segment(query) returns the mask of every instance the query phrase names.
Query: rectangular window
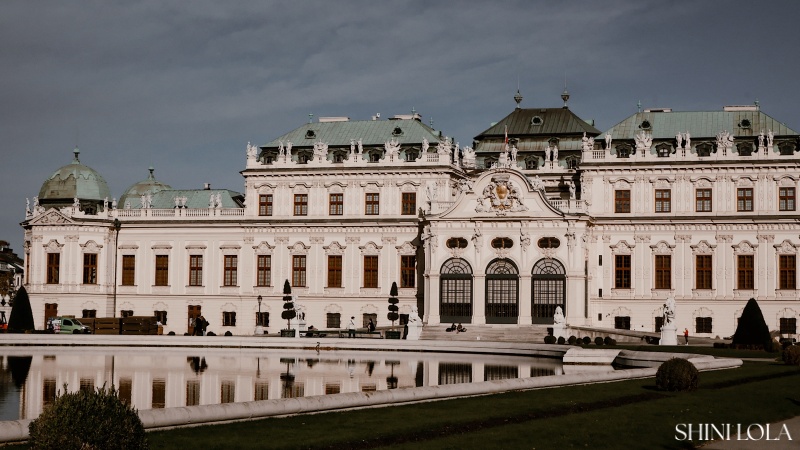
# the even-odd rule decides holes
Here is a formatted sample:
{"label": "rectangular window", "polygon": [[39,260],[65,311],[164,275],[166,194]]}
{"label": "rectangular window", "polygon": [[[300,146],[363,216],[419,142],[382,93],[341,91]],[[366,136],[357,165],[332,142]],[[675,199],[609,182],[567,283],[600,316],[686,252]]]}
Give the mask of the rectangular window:
{"label": "rectangular window", "polygon": [[378,255],[364,255],[364,288],[378,288]]}
{"label": "rectangular window", "polygon": [[327,287],[332,288],[342,288],[342,255],[328,255],[328,266]]}
{"label": "rectangular window", "polygon": [[696,289],[712,289],[712,275],[713,271],[712,264],[712,255],[696,255]]}
{"label": "rectangular window", "polygon": [[737,188],[737,211],[742,212],[753,211],[753,188]]}
{"label": "rectangular window", "polygon": [[259,216],[273,216],[273,198],[272,194],[265,194],[263,195],[259,195]]}
{"label": "rectangular window", "polygon": [[401,258],[401,288],[411,288],[415,287],[416,273],[416,257],[412,255],[402,255]]}
{"label": "rectangular window", "polygon": [[199,405],[200,397],[200,385],[199,380],[187,380],[186,385],[186,406],[194,406]]}
{"label": "rectangular window", "polygon": [[696,189],[696,212],[712,212],[712,189]]}
{"label": "rectangular window", "polygon": [[795,211],[795,187],[779,187],[779,211]]}
{"label": "rectangular window", "polygon": [[260,381],[255,383],[254,388],[254,401],[264,400],[268,400],[269,384],[266,382]]}
{"label": "rectangular window", "polygon": [[256,312],[256,325],[259,326],[265,327],[269,327],[269,312]]}
{"label": "rectangular window", "polygon": [[82,318],[88,318],[86,319],[92,318],[96,318],[96,310],[94,309],[85,309],[83,310],[82,311]]}
{"label": "rectangular window", "polygon": [[155,315],[157,321],[161,323],[161,325],[166,325],[167,323],[167,311],[161,310],[157,310],[155,311],[154,312],[154,317]]}
{"label": "rectangular window", "polygon": [[235,382],[230,380],[222,380],[220,386],[220,404],[231,403],[235,402]]}
{"label": "rectangular window", "polygon": [[306,255],[292,255],[292,286],[297,287],[306,287]]}
{"label": "rectangular window", "polygon": [[379,193],[366,193],[365,212],[366,215],[379,215]]}
{"label": "rectangular window", "polygon": [[783,289],[792,290],[796,289],[796,255],[779,255],[779,289]]}
{"label": "rectangular window", "polygon": [[792,317],[792,318],[779,318],[780,332],[782,334],[797,334],[796,318]]}
{"label": "rectangular window", "polygon": [[203,255],[190,255],[189,268],[189,286],[203,286]]}
{"label": "rectangular window", "polygon": [[169,255],[155,255],[155,286],[169,286]]}
{"label": "rectangular window", "polygon": [[83,255],[83,284],[97,284],[97,254],[93,253],[88,253]]}
{"label": "rectangular window", "polygon": [[59,284],[60,257],[60,253],[47,253],[47,284]]}
{"label": "rectangular window", "polygon": [[343,215],[343,194],[339,193],[337,194],[330,194],[329,199],[329,215]]}
{"label": "rectangular window", "polygon": [[231,327],[236,326],[236,312],[234,311],[223,311],[223,321],[222,326],[226,326]]}
{"label": "rectangular window", "polygon": [[754,255],[737,255],[737,288],[740,290],[750,290],[754,289]]}
{"label": "rectangular window", "polygon": [[696,326],[695,333],[712,333],[712,317],[696,317]]}
{"label": "rectangular window", "polygon": [[152,409],[161,409],[165,408],[165,396],[166,386],[165,379],[154,379],[152,382]]}
{"label": "rectangular window", "polygon": [[655,317],[655,332],[660,332],[663,326],[663,322],[664,320],[663,316],[657,316],[659,317]]}
{"label": "rectangular window", "polygon": [[655,213],[667,213],[671,211],[671,189],[656,189],[655,192]]}
{"label": "rectangular window", "polygon": [[308,213],[308,194],[294,194],[294,216],[306,216]]}
{"label": "rectangular window", "polygon": [[401,212],[402,215],[416,215],[416,193],[402,193]]}
{"label": "rectangular window", "polygon": [[614,193],[615,197],[614,204],[614,208],[615,213],[631,213],[630,190],[615,190]]}
{"label": "rectangular window", "polygon": [[121,284],[125,286],[131,286],[135,285],[135,255],[122,255],[122,279]]}
{"label": "rectangular window", "polygon": [[615,316],[615,326],[614,324],[615,329],[619,329],[630,330],[630,317],[628,316]]}
{"label": "rectangular window", "polygon": [[262,287],[271,286],[271,255],[257,255],[257,286]]}
{"label": "rectangular window", "polygon": [[235,255],[224,255],[224,273],[223,286],[237,286],[238,264],[238,257]]}
{"label": "rectangular window", "polygon": [[341,313],[326,313],[326,328],[330,329],[337,328],[341,327]]}
{"label": "rectangular window", "polygon": [[615,289],[631,289],[631,255],[615,255]]}
{"label": "rectangular window", "polygon": [[655,255],[655,289],[671,289],[671,255]]}

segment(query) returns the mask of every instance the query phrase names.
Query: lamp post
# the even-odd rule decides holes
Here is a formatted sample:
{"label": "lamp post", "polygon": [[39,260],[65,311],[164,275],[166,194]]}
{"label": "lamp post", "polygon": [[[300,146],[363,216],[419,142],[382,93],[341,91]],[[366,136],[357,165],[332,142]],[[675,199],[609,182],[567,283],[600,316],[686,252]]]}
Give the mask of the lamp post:
{"label": "lamp post", "polygon": [[258,305],[258,314],[256,320],[256,325],[255,329],[254,334],[259,335],[263,335],[263,325],[261,319],[261,307],[262,301],[263,299],[261,295],[258,295],[257,299]]}
{"label": "lamp post", "polygon": [[117,296],[117,274],[118,244],[118,240],[119,232],[121,227],[121,223],[118,218],[115,218],[113,222],[113,228],[115,231],[115,242],[114,265],[114,273],[113,296],[113,306],[112,317],[116,318]]}

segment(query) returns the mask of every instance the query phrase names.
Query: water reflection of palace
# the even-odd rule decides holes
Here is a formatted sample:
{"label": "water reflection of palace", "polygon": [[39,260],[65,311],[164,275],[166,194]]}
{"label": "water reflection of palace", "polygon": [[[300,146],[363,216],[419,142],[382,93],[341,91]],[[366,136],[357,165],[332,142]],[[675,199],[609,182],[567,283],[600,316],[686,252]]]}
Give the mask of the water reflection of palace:
{"label": "water reflection of palace", "polygon": [[156,352],[116,348],[98,348],[68,349],[52,348],[3,349],[3,359],[7,361],[17,355],[30,357],[27,376],[19,392],[19,416],[3,418],[9,420],[34,418],[63,390],[91,389],[112,384],[118,388],[120,397],[139,410],[299,397],[461,383],[563,374],[561,360],[509,356],[481,355],[479,361],[472,355],[415,353],[378,353],[343,351],[300,351],[280,350],[260,351],[229,349],[160,349]]}

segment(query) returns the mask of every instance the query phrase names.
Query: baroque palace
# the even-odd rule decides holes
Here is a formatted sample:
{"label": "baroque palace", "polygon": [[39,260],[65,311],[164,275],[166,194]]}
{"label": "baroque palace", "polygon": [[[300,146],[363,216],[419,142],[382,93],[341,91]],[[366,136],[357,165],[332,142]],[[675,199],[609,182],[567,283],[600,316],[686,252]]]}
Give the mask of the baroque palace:
{"label": "baroque palace", "polygon": [[344,328],[354,315],[360,328],[370,319],[384,326],[391,286],[397,282],[401,324],[417,311],[426,326],[457,323],[509,328],[547,326],[560,306],[569,325],[659,332],[666,299],[675,298],[677,326],[700,336],[731,336],[747,299],[757,298],[770,329],[794,336],[799,310],[797,278],[800,229],[796,200],[800,170],[800,135],[756,106],[725,106],[721,111],[681,112],[664,109],[642,110],[603,132],[570,111],[565,90],[563,107],[522,108],[518,91],[516,109],[463,146],[423,123],[417,113],[362,121],[341,117],[319,118],[262,145],[246,145],[243,193],[222,189],[177,190],[149,175],[115,199],[101,175],[81,162],[76,148],[73,162],[55,171],[25,211],[25,282],[38,328],[57,315],[88,317],[156,315],[167,332],[192,333],[193,319],[202,314],[216,333],[251,334],[258,325],[272,335],[287,325],[281,318],[284,279],[289,281],[306,323],[320,329]]}

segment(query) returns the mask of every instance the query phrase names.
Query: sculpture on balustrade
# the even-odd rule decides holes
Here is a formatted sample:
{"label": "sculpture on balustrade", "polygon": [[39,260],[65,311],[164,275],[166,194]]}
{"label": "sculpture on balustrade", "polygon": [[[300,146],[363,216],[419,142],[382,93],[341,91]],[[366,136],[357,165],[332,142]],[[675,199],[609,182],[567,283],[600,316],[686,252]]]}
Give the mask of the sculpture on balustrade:
{"label": "sculpture on balustrade", "polygon": [[463,148],[463,156],[462,161],[463,167],[468,168],[476,168],[476,156],[475,151],[470,147],[468,146]]}
{"label": "sculpture on balustrade", "polygon": [[676,148],[678,149],[682,149],[683,141],[683,135],[679,132],[678,132],[675,137],[677,145]]}
{"label": "sculpture on balustrade", "polygon": [[764,147],[764,143],[765,137],[763,129],[759,132],[758,143],[759,148],[763,148]]}
{"label": "sculpture on balustrade", "polygon": [[643,130],[635,135],[635,139],[637,154],[639,150],[643,151],[649,150],[652,145],[652,136],[648,133]]}
{"label": "sculpture on balustrade", "polygon": [[545,157],[544,161],[546,162],[550,160],[551,158],[551,148],[549,144],[545,147]]}
{"label": "sculpture on balustrade", "polygon": [[558,164],[558,145],[556,144],[554,144],[552,148],[552,163]]}
{"label": "sculpture on balustrade", "polygon": [[401,144],[393,138],[390,141],[386,141],[384,145],[386,154],[385,153],[385,158],[391,161],[397,159],[399,155],[399,152],[401,148]]}
{"label": "sculpture on balustrade", "polygon": [[772,130],[770,129],[767,134],[767,147],[772,150],[773,146],[774,134]]}
{"label": "sculpture on balustrade", "polygon": [[314,143],[313,147],[313,151],[315,159],[319,160],[323,160],[327,158],[328,148],[328,144],[320,141]]}
{"label": "sculpture on balustrade", "polygon": [[568,185],[570,198],[571,200],[575,200],[576,196],[576,186],[574,182],[570,181],[569,180]]}
{"label": "sculpture on balustrade", "polygon": [[605,136],[605,140],[606,150],[611,150],[612,138],[611,134],[607,133]]}
{"label": "sculpture on balustrade", "polygon": [[690,149],[691,147],[691,136],[689,132],[687,131],[684,135],[685,147],[686,149]]}
{"label": "sculpture on balustrade", "polygon": [[250,144],[252,143],[248,142],[247,145],[246,149],[247,153],[247,157],[248,159],[252,159],[256,157],[257,149],[257,147]]}

